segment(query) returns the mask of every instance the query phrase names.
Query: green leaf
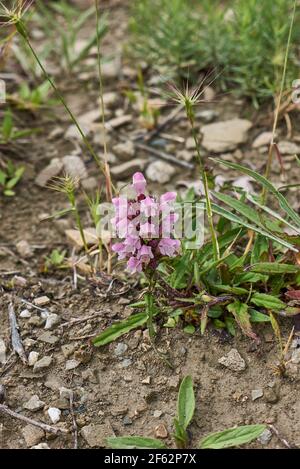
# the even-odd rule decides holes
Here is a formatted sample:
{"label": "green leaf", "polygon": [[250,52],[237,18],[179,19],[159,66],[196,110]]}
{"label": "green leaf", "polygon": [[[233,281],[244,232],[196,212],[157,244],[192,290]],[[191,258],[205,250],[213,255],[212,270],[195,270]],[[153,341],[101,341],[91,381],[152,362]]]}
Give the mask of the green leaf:
{"label": "green leaf", "polygon": [[1,169],[0,172],[0,184],[3,186],[5,186],[5,184],[7,176]]}
{"label": "green leaf", "polygon": [[[251,230],[261,234],[267,238],[272,240],[289,249],[295,252],[299,252],[293,245],[282,239],[268,232],[261,228],[249,223],[245,221],[241,218],[229,211],[215,204],[212,204],[212,211],[222,217],[224,217],[232,222]],[[204,202],[201,203],[205,206]]]}
{"label": "green leaf", "polygon": [[251,309],[250,312],[250,321],[255,323],[266,322],[270,322],[270,317],[267,315],[253,309]]}
{"label": "green leaf", "polygon": [[213,286],[216,290],[230,293],[232,293],[236,295],[248,295],[249,291],[246,289],[238,287],[233,287],[229,285],[220,285],[216,284]]}
{"label": "green leaf", "polygon": [[5,112],[5,113],[2,125],[2,135],[5,141],[8,141],[10,137],[12,134],[13,129],[13,125],[12,114],[10,110],[9,110]]}
{"label": "green leaf", "polygon": [[7,189],[8,190],[4,190],[4,195],[10,197],[14,196],[15,194],[15,192],[11,190]]}
{"label": "green leaf", "polygon": [[244,216],[249,220],[259,226],[263,227],[263,224],[261,223],[261,219],[257,211],[245,204],[245,203],[230,196],[229,195],[216,192],[213,192],[213,195],[218,199],[223,202],[227,205],[235,210],[235,211]]}
{"label": "green leaf", "polygon": [[112,325],[106,329],[98,336],[93,340],[93,344],[98,347],[105,345],[115,340],[124,334],[146,323],[148,318],[147,312],[142,312],[131,316],[127,319],[116,323]]}
{"label": "green leaf", "polygon": [[195,399],[193,387],[193,382],[191,376],[186,376],[182,381],[180,386],[177,405],[178,420],[179,426],[186,430],[192,419],[194,414],[195,408]]}
{"label": "green leaf", "polygon": [[261,263],[254,265],[252,265],[249,270],[253,272],[259,273],[270,274],[275,274],[294,273],[298,273],[300,270],[300,266],[293,265],[289,264],[281,264],[274,262],[263,262],[265,263]]}
{"label": "green leaf", "polygon": [[236,276],[234,280],[234,283],[237,285],[246,283],[250,283],[265,282],[268,280],[268,276],[266,275],[259,274],[257,273],[247,272]]}
{"label": "green leaf", "polygon": [[238,300],[234,301],[236,302],[230,304],[227,306],[227,310],[231,313],[232,313],[236,321],[240,327],[243,332],[249,337],[255,340],[257,340],[257,338],[256,334],[252,331],[252,328],[248,311],[248,305],[244,303],[242,303]]}
{"label": "green leaf", "polygon": [[272,310],[279,310],[284,309],[286,308],[286,304],[276,297],[268,294],[260,293],[254,293],[251,298],[251,303],[255,304],[257,306]]}
{"label": "green leaf", "polygon": [[185,326],[183,330],[186,333],[190,334],[194,334],[195,332],[195,328],[192,324],[188,324],[190,325]]}
{"label": "green leaf", "polygon": [[266,425],[245,425],[247,426],[242,426],[225,430],[225,431],[213,433],[205,437],[199,444],[199,449],[221,449],[238,446],[248,443],[258,438],[263,432],[266,428]]}
{"label": "green leaf", "polygon": [[129,436],[127,437],[113,437],[107,438],[107,443],[110,448],[115,449],[162,449],[166,448],[163,442],[157,439],[133,436]]}
{"label": "green leaf", "polygon": [[297,225],[300,226],[300,218],[298,214],[292,208],[284,197],[265,177],[254,171],[248,168],[238,164],[218,159],[212,159],[218,162],[223,165],[230,168],[241,172],[251,177],[259,183],[266,189],[275,196],[278,201],[280,206]]}

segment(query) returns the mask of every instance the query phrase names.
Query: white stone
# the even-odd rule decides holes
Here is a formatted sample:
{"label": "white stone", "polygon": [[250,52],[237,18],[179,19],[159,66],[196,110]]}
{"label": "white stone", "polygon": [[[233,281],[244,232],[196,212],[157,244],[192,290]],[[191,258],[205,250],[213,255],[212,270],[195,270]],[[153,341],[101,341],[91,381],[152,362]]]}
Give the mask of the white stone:
{"label": "white stone", "polygon": [[48,410],[48,414],[52,423],[55,424],[59,422],[61,415],[61,410],[57,408],[53,407],[50,407]]}
{"label": "white stone", "polygon": [[56,314],[54,313],[49,315],[46,321],[45,329],[49,330],[50,329],[55,328],[53,327],[60,323],[60,317]]}
{"label": "white stone", "polygon": [[235,118],[227,121],[214,123],[203,126],[201,130],[203,134],[202,146],[207,150],[216,153],[220,153],[236,149],[238,145],[245,142],[248,136],[248,130],[252,127],[252,123],[248,120]]}
{"label": "white stone", "polygon": [[72,370],[79,366],[80,364],[81,363],[74,359],[70,360],[68,360],[65,365],[66,370]]}
{"label": "white stone", "polygon": [[37,445],[31,447],[31,449],[38,449],[36,450],[43,449],[50,449],[50,448],[47,443],[41,443]]}
{"label": "white stone", "polygon": [[38,360],[39,354],[38,352],[32,351],[29,353],[28,360],[28,365],[30,366],[34,366]]}
{"label": "white stone", "polygon": [[167,163],[163,161],[153,161],[148,167],[146,171],[146,174],[147,178],[154,182],[158,182],[162,184],[170,181],[171,177],[175,174],[175,170],[174,167]]}
{"label": "white stone", "polygon": [[270,144],[272,139],[273,133],[271,132],[264,132],[257,136],[252,145],[253,148],[259,148]]}
{"label": "white stone", "polygon": [[286,141],[282,141],[278,143],[278,147],[279,151],[282,155],[292,155],[299,154],[300,152],[300,146],[296,144],[293,142]]}
{"label": "white stone", "polygon": [[20,312],[20,317],[23,318],[30,318],[31,316],[31,312],[27,309],[25,309]]}

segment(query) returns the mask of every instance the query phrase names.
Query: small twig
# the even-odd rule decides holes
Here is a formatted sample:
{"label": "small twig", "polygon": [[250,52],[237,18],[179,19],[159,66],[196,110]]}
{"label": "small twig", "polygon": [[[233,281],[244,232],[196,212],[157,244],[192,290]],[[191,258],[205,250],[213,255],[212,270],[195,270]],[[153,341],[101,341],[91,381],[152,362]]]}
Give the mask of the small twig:
{"label": "small twig", "polygon": [[8,308],[9,320],[11,332],[11,341],[13,350],[17,353],[24,364],[27,364],[27,357],[18,331],[18,327],[14,310],[13,305],[14,304],[10,303]]}
{"label": "small twig", "polygon": [[73,319],[67,322],[63,323],[58,327],[62,328],[68,326],[73,326],[74,324],[78,324],[97,317],[103,314],[102,312],[98,312],[88,316],[82,317],[84,318]]}
{"label": "small twig", "polygon": [[73,426],[74,434],[74,449],[78,449],[78,429],[76,420],[74,412],[73,399],[73,393],[71,392],[69,397],[70,401],[70,413],[72,417]]}
{"label": "small twig", "polygon": [[28,302],[27,300],[21,299],[21,302],[27,305],[28,306],[29,306],[36,309],[37,310],[41,312],[44,312],[49,313],[48,309],[46,308],[42,308],[33,304],[33,303]]}
{"label": "small twig", "polygon": [[284,446],[289,449],[292,449],[292,447],[288,442],[287,440],[280,436],[279,432],[278,431],[274,426],[270,424],[269,427],[270,429],[277,437]]}
{"label": "small twig", "polygon": [[172,155],[170,155],[164,152],[142,143],[134,142],[135,147],[155,156],[160,159],[177,165],[191,170],[194,169],[194,165],[185,161],[180,160]]}
{"label": "small twig", "polygon": [[37,421],[22,415],[18,413],[13,411],[7,406],[3,404],[0,404],[0,412],[4,413],[14,418],[18,419],[27,423],[43,429],[45,432],[54,434],[56,435],[60,433],[68,433],[68,431],[64,429],[59,428],[48,425],[42,422]]}
{"label": "small twig", "polygon": [[15,275],[21,273],[21,271],[1,271],[0,274],[0,276],[6,276]]}
{"label": "small twig", "polygon": [[80,336],[76,337],[72,337],[67,340],[71,341],[74,341],[83,340],[95,337],[98,334],[92,334],[88,335]]}

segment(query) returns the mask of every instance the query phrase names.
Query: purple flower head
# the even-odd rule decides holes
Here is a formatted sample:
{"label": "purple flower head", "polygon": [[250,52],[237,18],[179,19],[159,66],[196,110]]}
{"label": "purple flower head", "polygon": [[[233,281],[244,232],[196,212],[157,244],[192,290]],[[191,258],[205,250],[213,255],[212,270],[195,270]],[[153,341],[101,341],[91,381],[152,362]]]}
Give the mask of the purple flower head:
{"label": "purple flower head", "polygon": [[171,237],[178,216],[174,211],[173,204],[176,199],[176,192],[168,192],[162,195],[158,200],[153,196],[145,194],[146,188],[146,181],[142,173],[138,172],[133,175],[132,188],[135,194],[134,198],[128,200],[123,197],[117,197],[112,200],[115,210],[115,215],[111,222],[116,231],[117,236],[123,241],[114,244],[112,248],[118,255],[119,260],[127,259],[127,267],[132,273],[141,272],[147,268],[151,269],[155,269],[161,256],[175,257],[179,253],[180,247],[180,242]]}

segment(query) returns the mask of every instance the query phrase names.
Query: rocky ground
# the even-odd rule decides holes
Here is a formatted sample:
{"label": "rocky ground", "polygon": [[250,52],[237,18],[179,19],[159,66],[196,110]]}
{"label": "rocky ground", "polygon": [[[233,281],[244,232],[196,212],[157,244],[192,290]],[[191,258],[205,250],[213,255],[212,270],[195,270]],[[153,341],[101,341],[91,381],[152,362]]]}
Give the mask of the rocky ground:
{"label": "rocky ground", "polygon": [[[41,448],[104,447],[107,435],[141,435],[161,438],[171,445],[172,421],[175,415],[178,385],[184,375],[192,374],[195,384],[197,410],[191,429],[191,447],[195,447],[200,438],[210,432],[241,424],[264,422],[272,426],[250,448],[277,448],[300,445],[300,409],[298,403],[299,381],[300,343],[297,337],[292,343],[290,368],[286,378],[275,377],[273,368],[278,359],[278,348],[269,326],[257,327],[263,343],[257,348],[246,337],[229,338],[209,329],[203,338],[197,333],[191,336],[180,330],[160,330],[157,339],[157,347],[168,355],[173,368],[168,367],[152,348],[146,331],[139,330],[102,349],[95,349],[91,344],[91,338],[108,325],[131,314],[128,304],[139,297],[141,290],[136,278],[127,282],[122,273],[109,278],[103,276],[97,288],[79,270],[76,290],[72,269],[44,271],[45,258],[55,248],[65,248],[74,258],[78,253],[72,218],[43,221],[46,217],[68,206],[62,195],[47,189],[50,178],[66,171],[78,176],[84,190],[93,190],[103,183],[93,162],[81,147],[77,132],[62,112],[53,111],[18,115],[22,125],[43,128],[43,132],[6,148],[0,148],[0,159],[5,155],[27,168],[15,198],[0,198],[0,398],[12,411],[62,430],[56,435],[0,412],[0,448]],[[114,59],[104,66],[105,93],[104,97],[112,178],[118,188],[127,184],[134,171],[144,170],[153,191],[182,190],[192,186],[199,192],[202,187],[195,177],[194,148],[184,116],[180,114],[150,141],[136,104],[131,104],[123,91],[136,88],[137,69],[121,55],[122,43],[126,37],[127,11],[124,3],[112,2],[110,6],[111,33],[105,38],[104,49],[107,56],[114,52]],[[216,98],[217,103],[206,103],[198,109],[197,121],[203,154],[246,164],[260,172],[264,167],[269,143],[272,114],[268,108],[257,114],[249,104],[229,96],[217,98],[214,88],[206,89],[206,99]],[[99,155],[103,153],[103,135],[100,122],[96,73],[80,72],[71,88],[61,79],[69,103],[92,140]],[[283,119],[278,133],[279,147],[283,159],[284,177],[278,160],[274,160],[273,180],[280,185],[284,179],[290,184],[299,180],[294,154],[300,152],[300,130],[297,125],[298,110],[290,114],[292,131]],[[8,309],[13,304],[28,364],[12,353]],[[215,166],[219,185],[229,180],[245,188],[256,189],[250,180]],[[92,226],[82,196],[80,204],[85,227]],[[173,106],[161,109],[160,123],[169,118]],[[290,194],[294,208],[299,209],[299,194],[291,189]],[[283,328],[285,336],[289,335],[292,325],[287,321]],[[145,71],[152,83],[151,72]]]}

